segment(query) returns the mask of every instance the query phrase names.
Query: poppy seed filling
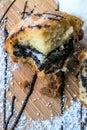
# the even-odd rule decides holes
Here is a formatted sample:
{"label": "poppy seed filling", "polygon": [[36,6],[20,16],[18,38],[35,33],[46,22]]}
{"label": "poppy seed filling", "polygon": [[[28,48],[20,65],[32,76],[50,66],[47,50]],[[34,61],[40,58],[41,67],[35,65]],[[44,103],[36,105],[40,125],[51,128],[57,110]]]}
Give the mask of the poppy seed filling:
{"label": "poppy seed filling", "polygon": [[27,45],[23,45],[20,43],[16,43],[14,46],[14,50],[13,54],[17,57],[27,58],[31,57],[35,62],[39,69],[39,70],[43,70],[43,69],[47,70],[47,69],[51,68],[51,67],[53,64],[59,66],[60,69],[66,59],[73,51],[73,45],[74,41],[72,37],[71,39],[63,44],[63,47],[61,46],[58,47],[46,55],[45,55],[34,48],[31,47]]}

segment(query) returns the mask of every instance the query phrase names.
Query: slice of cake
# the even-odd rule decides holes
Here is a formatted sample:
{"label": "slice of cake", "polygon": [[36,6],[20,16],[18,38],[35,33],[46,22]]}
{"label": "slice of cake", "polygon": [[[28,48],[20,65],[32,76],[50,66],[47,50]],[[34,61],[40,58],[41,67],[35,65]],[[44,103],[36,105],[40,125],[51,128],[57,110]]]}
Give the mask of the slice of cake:
{"label": "slice of cake", "polygon": [[79,98],[82,103],[87,106],[87,51],[82,51],[79,55],[79,59],[78,57],[80,64],[80,70],[78,78],[79,82]]}
{"label": "slice of cake", "polygon": [[74,16],[69,15],[65,13],[59,12],[55,13],[57,14],[46,13],[40,14],[34,14],[31,16],[23,20],[10,32],[9,36],[6,41],[5,48],[6,50],[10,55],[14,61],[18,61],[20,60],[24,62],[28,62],[37,70],[41,70],[39,71],[45,70],[45,72],[49,73],[55,71],[53,70],[59,69],[63,66],[64,62],[69,55],[73,52],[74,46],[76,43],[77,42],[83,38],[83,32],[81,28],[82,28],[83,22],[82,20]]}

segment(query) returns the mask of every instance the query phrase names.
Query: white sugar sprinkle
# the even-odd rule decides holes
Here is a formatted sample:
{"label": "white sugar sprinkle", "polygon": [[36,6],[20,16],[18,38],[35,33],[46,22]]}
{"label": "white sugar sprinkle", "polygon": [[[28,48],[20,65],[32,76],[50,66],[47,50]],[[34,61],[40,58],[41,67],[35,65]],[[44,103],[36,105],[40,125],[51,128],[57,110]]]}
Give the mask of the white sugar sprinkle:
{"label": "white sugar sprinkle", "polygon": [[33,98],[32,101],[34,102],[42,100],[39,98]]}
{"label": "white sugar sprinkle", "polygon": [[52,117],[55,115],[51,114],[51,118]]}
{"label": "white sugar sprinkle", "polygon": [[40,112],[39,112],[35,115],[40,116]]}
{"label": "white sugar sprinkle", "polygon": [[21,101],[21,103],[22,105],[24,101]]}
{"label": "white sugar sprinkle", "polygon": [[31,100],[34,102],[38,101],[37,100],[37,98],[35,98]]}
{"label": "white sugar sprinkle", "polygon": [[20,80],[18,83],[20,86],[22,84]]}
{"label": "white sugar sprinkle", "polygon": [[48,108],[50,106],[51,108],[51,103],[49,101],[46,105]]}
{"label": "white sugar sprinkle", "polygon": [[12,81],[13,79],[12,75],[9,80]]}
{"label": "white sugar sprinkle", "polygon": [[71,86],[67,84],[67,88]]}
{"label": "white sugar sprinkle", "polygon": [[14,84],[14,82],[10,82],[11,86],[15,85]]}

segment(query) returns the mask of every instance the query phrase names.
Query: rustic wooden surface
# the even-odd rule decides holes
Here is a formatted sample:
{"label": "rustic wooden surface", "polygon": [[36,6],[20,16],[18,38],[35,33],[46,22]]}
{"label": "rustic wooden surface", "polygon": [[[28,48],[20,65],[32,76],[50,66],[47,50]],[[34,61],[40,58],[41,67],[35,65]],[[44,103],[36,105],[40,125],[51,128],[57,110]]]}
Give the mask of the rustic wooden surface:
{"label": "rustic wooden surface", "polygon": [[[47,119],[51,117],[52,116],[58,116],[61,112],[61,98],[59,94],[59,97],[53,99],[46,96],[40,94],[39,90],[43,87],[43,82],[39,79],[37,79],[33,93],[30,98],[27,104],[25,111],[24,111],[26,115],[28,118],[39,119]],[[11,81],[10,82],[10,89],[8,92],[8,96],[9,100],[11,100],[11,96],[9,96],[11,92],[11,95],[15,95],[17,99],[16,104],[16,109],[19,110],[22,104],[22,100],[23,101],[26,94],[23,90],[22,85],[23,87],[23,84],[26,80],[30,82],[32,79],[32,77],[34,74],[33,70],[31,70],[28,64],[19,64],[19,68],[13,72],[13,81]],[[64,93],[65,96],[64,109],[66,109],[68,105],[69,107],[71,103],[71,99],[75,98],[73,97],[78,94],[78,87],[76,78],[71,74],[67,74],[66,77],[66,85]],[[8,26],[7,26],[9,30],[17,23],[20,21],[20,17],[18,13],[18,11],[21,12],[23,11],[23,8],[25,0],[17,0],[10,10],[7,15],[8,17]],[[55,2],[53,1],[55,0],[43,0],[43,3],[42,0],[30,0],[28,5],[28,9],[30,10],[33,9],[33,8],[36,3],[36,7],[37,6],[35,11],[39,12],[50,11],[54,10],[57,7]],[[5,3],[3,7],[1,8],[0,9],[0,16],[4,12],[11,2],[11,0],[9,2]],[[15,84],[12,87],[12,82]],[[13,67],[13,62],[11,67]],[[47,105],[50,103],[51,103],[51,105]],[[66,86],[68,85],[69,87]],[[19,83],[20,81],[20,85]]]}

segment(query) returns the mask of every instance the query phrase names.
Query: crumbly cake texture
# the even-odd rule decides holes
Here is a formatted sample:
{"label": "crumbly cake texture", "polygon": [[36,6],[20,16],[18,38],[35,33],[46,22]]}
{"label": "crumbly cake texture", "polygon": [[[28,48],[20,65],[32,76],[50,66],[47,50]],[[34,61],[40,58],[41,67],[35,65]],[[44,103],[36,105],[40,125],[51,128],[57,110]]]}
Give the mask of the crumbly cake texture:
{"label": "crumbly cake texture", "polygon": [[56,73],[51,73],[43,76],[42,81],[43,79],[42,83],[43,81],[43,88],[40,89],[40,93],[47,96],[52,97],[57,97],[59,93],[58,93],[60,86],[61,88],[62,82],[62,72],[61,71]]}
{"label": "crumbly cake texture", "polygon": [[78,58],[80,63],[80,72],[78,77],[79,87],[79,98],[82,103],[87,107],[87,51],[83,51],[79,54]]}
{"label": "crumbly cake texture", "polygon": [[81,28],[83,24],[83,21],[80,19],[74,16],[69,15],[65,13],[59,12],[57,12],[57,14],[46,13],[41,14],[37,14],[29,17],[23,20],[10,32],[9,36],[6,41],[5,48],[8,53],[10,53],[11,57],[16,60],[18,60],[18,58],[13,55],[14,47],[15,44],[20,43],[22,45],[31,46],[29,47],[34,48],[38,51],[46,55],[47,54],[56,48],[60,45],[61,45],[66,41],[72,37],[77,40],[78,39],[82,39],[82,30]]}

